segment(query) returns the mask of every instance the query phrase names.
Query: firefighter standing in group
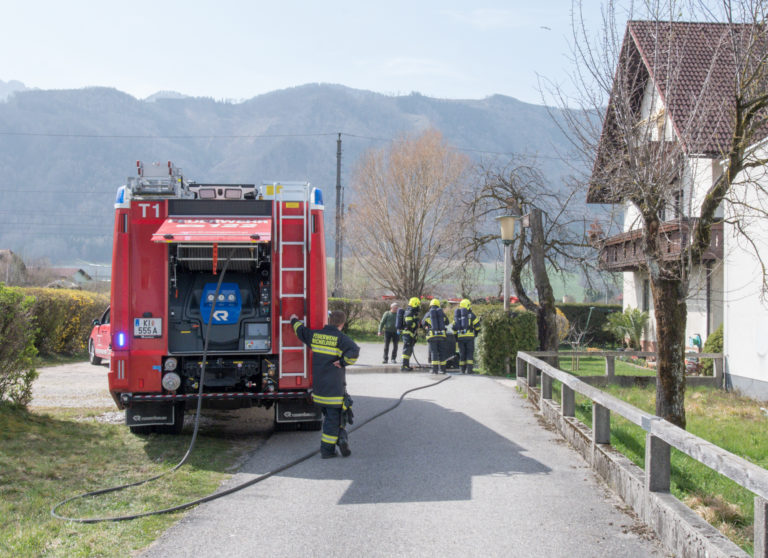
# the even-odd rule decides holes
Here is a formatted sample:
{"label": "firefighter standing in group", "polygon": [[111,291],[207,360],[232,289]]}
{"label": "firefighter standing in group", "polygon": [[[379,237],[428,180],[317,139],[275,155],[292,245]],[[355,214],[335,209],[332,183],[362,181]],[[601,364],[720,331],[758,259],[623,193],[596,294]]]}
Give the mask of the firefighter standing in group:
{"label": "firefighter standing in group", "polygon": [[291,325],[300,341],[309,346],[312,350],[313,402],[322,409],[323,419],[321,442],[321,457],[325,459],[336,457],[335,445],[338,445],[342,455],[347,458],[351,453],[345,426],[347,422],[351,423],[351,400],[346,392],[345,366],[354,364],[359,356],[360,348],[351,338],[340,332],[346,320],[344,312],[336,310],[329,313],[328,324],[318,330],[308,329],[295,314],[291,316]]}
{"label": "firefighter standing in group", "polygon": [[454,321],[453,328],[456,336],[459,349],[459,364],[461,373],[473,374],[475,339],[480,330],[479,319],[471,309],[471,302],[467,299],[462,299],[459,306],[454,313]]}
{"label": "firefighter standing in group", "polygon": [[410,371],[414,369],[408,364],[413,353],[414,347],[416,340],[416,333],[419,323],[418,311],[420,307],[420,301],[418,297],[411,297],[408,303],[408,308],[403,312],[401,334],[403,343],[401,371]]}
{"label": "firefighter standing in group", "polygon": [[433,299],[430,303],[430,308],[427,312],[422,320],[422,325],[427,331],[427,339],[432,370],[432,374],[442,373],[446,373],[446,365],[447,359],[444,353],[443,346],[446,339],[446,329],[448,325],[448,319],[440,305],[439,299]]}

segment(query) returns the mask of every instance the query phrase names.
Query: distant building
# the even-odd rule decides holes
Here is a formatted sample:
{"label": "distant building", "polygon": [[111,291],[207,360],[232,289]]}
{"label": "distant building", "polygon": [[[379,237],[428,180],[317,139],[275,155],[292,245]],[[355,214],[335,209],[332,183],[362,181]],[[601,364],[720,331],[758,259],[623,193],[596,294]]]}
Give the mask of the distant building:
{"label": "distant building", "polygon": [[51,277],[55,280],[60,280],[73,283],[77,285],[92,281],[93,279],[89,274],[82,269],[76,268],[66,268],[52,267],[50,269]]}

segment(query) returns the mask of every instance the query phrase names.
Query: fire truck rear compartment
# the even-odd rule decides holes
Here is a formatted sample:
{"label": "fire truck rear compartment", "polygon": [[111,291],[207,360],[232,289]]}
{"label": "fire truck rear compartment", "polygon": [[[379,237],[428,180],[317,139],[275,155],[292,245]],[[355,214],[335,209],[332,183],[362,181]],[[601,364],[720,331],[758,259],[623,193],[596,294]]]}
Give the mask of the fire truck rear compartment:
{"label": "fire truck rear compartment", "polygon": [[[198,389],[206,331],[209,330],[208,349],[204,390],[268,391],[272,389],[272,379],[278,363],[272,349],[271,329],[271,275],[269,243],[240,246],[186,245],[169,245],[169,276],[168,345],[170,354],[179,359],[184,392],[189,393]],[[215,291],[227,260],[229,260],[216,302],[213,307]],[[208,320],[213,321],[208,329]]]}

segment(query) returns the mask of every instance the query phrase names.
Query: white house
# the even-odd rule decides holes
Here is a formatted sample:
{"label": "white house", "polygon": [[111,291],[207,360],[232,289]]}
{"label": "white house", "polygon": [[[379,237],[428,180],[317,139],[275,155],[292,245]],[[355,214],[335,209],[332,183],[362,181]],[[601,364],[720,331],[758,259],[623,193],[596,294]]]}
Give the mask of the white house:
{"label": "white house", "polygon": [[[739,225],[748,236],[736,234],[732,225],[727,225],[724,237],[724,348],[727,378],[733,387],[752,397],[768,401],[768,297],[763,280],[765,271],[762,266],[768,266],[768,169],[764,168],[740,174],[739,179],[749,178],[743,185],[736,186],[733,193],[745,204],[737,210]],[[754,155],[764,160],[768,157],[768,141],[763,141],[754,147]],[[726,206],[726,217],[736,217],[734,207]],[[745,213],[743,207],[753,208]]]}
{"label": "white house", "polygon": [[[619,62],[620,68],[638,67],[639,85],[631,108],[646,141],[675,142],[682,158],[677,175],[671,182],[661,230],[667,258],[680,258],[681,248],[687,244],[694,217],[699,215],[704,196],[721,174],[723,149],[730,135],[728,118],[701,118],[703,102],[710,107],[725,107],[733,95],[733,86],[727,88],[729,70],[720,46],[730,30],[728,24],[686,23],[666,23],[629,21]],[[740,226],[747,227],[755,246],[748,243],[725,218],[713,225],[711,242],[701,264],[691,270],[687,308],[688,312],[685,336],[689,340],[698,335],[702,342],[723,323],[727,381],[734,387],[758,398],[768,400],[768,304],[762,300],[763,271],[755,254],[760,249],[768,269],[768,226],[764,215],[743,216],[741,206],[738,211]],[[598,183],[590,186],[588,203],[620,203],[623,210],[623,232],[604,239],[600,256],[602,269],[624,272],[623,305],[648,311],[651,317],[644,345],[646,349],[653,350],[656,342],[655,321],[650,285],[642,251],[642,222],[635,206],[625,200],[612,197],[607,185]],[[766,195],[753,185],[739,194],[755,206],[768,207]],[[733,208],[727,206],[717,211],[718,218],[735,216]],[[675,69],[670,69],[670,52],[675,54]],[[606,141],[607,117],[601,144]],[[702,92],[706,92],[707,99],[701,100]],[[759,147],[766,153],[766,144]]]}

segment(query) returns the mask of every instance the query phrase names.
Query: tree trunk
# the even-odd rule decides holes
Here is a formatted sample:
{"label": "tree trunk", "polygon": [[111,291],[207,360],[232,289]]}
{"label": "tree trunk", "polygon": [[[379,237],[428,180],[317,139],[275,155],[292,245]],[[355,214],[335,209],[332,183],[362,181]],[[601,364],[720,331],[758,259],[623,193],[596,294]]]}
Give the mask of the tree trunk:
{"label": "tree trunk", "polygon": [[673,278],[667,279],[652,277],[658,359],[657,357],[656,415],[682,428],[686,428],[685,406],[685,365],[684,361],[685,347],[685,334],[687,314],[687,307],[682,280]]}
{"label": "tree trunk", "polygon": [[[557,352],[559,343],[557,328],[557,316],[553,290],[547,273],[541,209],[533,209],[530,215],[531,237],[531,245],[530,249],[532,270],[535,284],[539,298],[539,305],[537,311],[537,316],[540,350]],[[555,367],[559,367],[558,357],[547,357],[545,360]]]}

